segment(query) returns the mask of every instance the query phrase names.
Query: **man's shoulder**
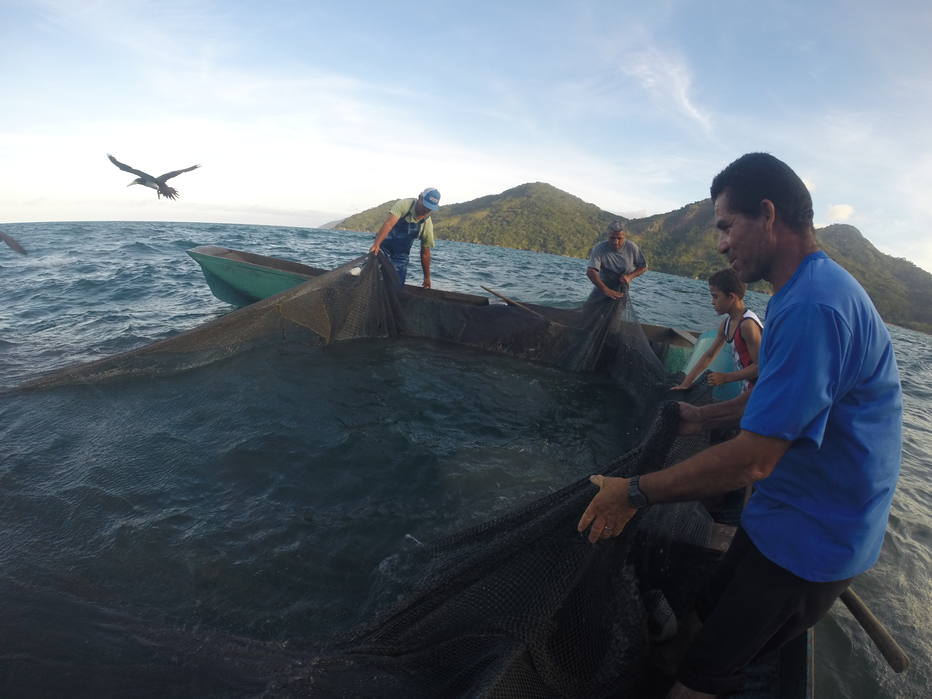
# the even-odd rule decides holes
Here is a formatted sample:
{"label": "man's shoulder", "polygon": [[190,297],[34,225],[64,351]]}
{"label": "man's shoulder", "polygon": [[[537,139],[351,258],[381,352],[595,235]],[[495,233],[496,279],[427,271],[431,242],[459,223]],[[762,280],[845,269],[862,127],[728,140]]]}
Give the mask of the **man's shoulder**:
{"label": "man's shoulder", "polygon": [[415,200],[415,198],[403,198],[396,201],[390,208],[390,212],[400,218],[406,214],[411,207]]}
{"label": "man's shoulder", "polygon": [[600,241],[593,246],[590,252],[590,256],[601,255],[607,252],[611,251],[609,241]]}
{"label": "man's shoulder", "polygon": [[876,312],[870,297],[858,281],[843,267],[820,251],[806,259],[797,277],[784,294],[776,294],[771,305],[774,311],[787,310],[804,306],[818,306],[831,309],[843,315],[867,311]]}
{"label": "man's shoulder", "polygon": [[624,250],[624,254],[629,257],[635,265],[646,264],[646,259],[639,247],[635,242],[626,238]]}
{"label": "man's shoulder", "polygon": [[825,258],[809,265],[804,278],[797,279],[789,293],[776,295],[769,304],[763,335],[766,342],[780,345],[782,351],[795,344],[805,345],[810,358],[818,345],[841,342],[850,349],[844,351],[853,356],[864,356],[869,353],[878,358],[890,344],[889,332],[869,296],[853,276],[832,260]]}

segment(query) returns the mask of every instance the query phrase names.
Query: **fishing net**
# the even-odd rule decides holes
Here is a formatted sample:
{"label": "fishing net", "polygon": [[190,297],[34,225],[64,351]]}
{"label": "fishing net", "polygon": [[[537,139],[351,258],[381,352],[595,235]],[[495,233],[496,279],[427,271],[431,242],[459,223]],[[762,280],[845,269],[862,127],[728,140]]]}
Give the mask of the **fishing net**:
{"label": "fishing net", "polygon": [[582,309],[564,311],[535,306],[476,303],[474,297],[454,293],[430,291],[398,285],[395,269],[381,256],[366,256],[321,274],[291,289],[239,309],[174,337],[111,357],[54,371],[19,387],[29,389],[108,380],[128,376],[154,376],[171,374],[208,364],[257,347],[293,344],[320,346],[342,341],[403,335],[453,343],[579,372],[604,370],[617,379],[660,385],[664,377],[662,365],[645,337],[632,306],[619,303],[589,303]]}
{"label": "fishing net", "polygon": [[448,341],[576,372],[604,371],[620,382],[657,383],[664,377],[663,367],[642,330],[632,304],[613,302],[606,298],[589,301],[580,309],[558,309],[529,304],[479,306],[453,302],[411,290],[400,296],[406,331],[409,335]]}
{"label": "fishing net", "polygon": [[[697,503],[658,505],[637,514],[620,537],[591,545],[576,533],[576,523],[596,489],[585,479],[476,526],[428,544],[418,544],[381,562],[368,606],[378,614],[325,648],[307,641],[270,642],[227,634],[198,624],[192,627],[138,618],[74,590],[69,615],[41,614],[43,599],[51,610],[61,608],[60,592],[47,575],[27,585],[0,579],[8,603],[0,609],[0,628],[35,628],[35,634],[17,634],[15,647],[0,638],[3,696],[33,696],[41,658],[55,648],[63,663],[40,682],[47,696],[242,696],[425,699],[437,697],[630,697],[641,699],[663,696],[672,680],[653,666],[652,631],[660,624],[658,613],[680,618],[691,608],[695,594],[717,559],[716,525]],[[601,469],[607,476],[644,473],[673,464],[706,445],[704,437],[676,437],[678,410],[672,402],[663,406],[648,437],[638,447]],[[87,651],[74,644],[74,625],[95,636],[95,645]],[[386,599],[383,590],[411,590],[401,599]],[[69,683],[71,675],[84,678],[80,687]],[[23,609],[32,609],[27,619],[16,619]]]}
{"label": "fishing net", "polygon": [[[413,593],[341,643],[339,647],[314,659],[308,671],[277,690],[298,695],[354,697],[650,697],[669,685],[669,679],[651,668],[649,627],[657,622],[658,600],[669,615],[682,615],[692,606],[697,586],[718,556],[712,543],[716,529],[711,517],[696,503],[666,505],[639,512],[620,537],[593,545],[576,533],[576,523],[596,490],[586,477],[559,491],[485,523],[395,557],[383,566],[383,574],[401,580],[420,579]],[[606,475],[629,476],[665,467],[708,445],[703,438],[676,437],[678,411],[675,402],[663,407],[646,441],[604,469]]]}
{"label": "fishing net", "polygon": [[[369,605],[374,619],[327,649],[285,650],[233,639],[209,638],[184,662],[198,677],[241,674],[273,696],[372,697],[656,697],[670,681],[651,669],[651,633],[667,618],[682,616],[691,606],[698,586],[720,553],[711,543],[717,527],[705,509],[694,503],[659,506],[638,513],[621,537],[591,545],[576,533],[576,523],[596,490],[585,477],[557,492],[457,534],[392,556],[380,566]],[[479,304],[455,296],[400,288],[393,269],[380,257],[359,258],[287,291],[238,310],[192,330],[137,350],[46,374],[20,388],[29,390],[137,376],[165,375],[216,362],[253,347],[294,343],[317,346],[356,339],[404,335],[466,346],[573,371],[605,373],[617,382],[634,409],[657,405],[670,381],[640,327],[631,304],[597,300],[580,309],[560,310],[524,304]],[[658,414],[648,437],[639,446],[600,470],[607,475],[628,476],[663,468],[706,446],[708,437],[677,437],[678,409],[670,402]],[[139,631],[140,643],[158,650],[172,633]],[[400,588],[413,590],[401,600],[385,598],[386,591]]]}
{"label": "fishing net", "polygon": [[268,298],[165,340],[107,358],[58,370],[24,384],[21,388],[32,389],[79,383],[97,382],[128,376],[153,376],[171,374],[205,365],[257,347],[295,343],[318,346],[338,341],[370,337],[384,337],[398,334],[399,314],[396,295],[381,292],[385,285],[376,265],[365,265],[365,273],[352,274],[352,270],[358,268],[361,258],[280,294]]}

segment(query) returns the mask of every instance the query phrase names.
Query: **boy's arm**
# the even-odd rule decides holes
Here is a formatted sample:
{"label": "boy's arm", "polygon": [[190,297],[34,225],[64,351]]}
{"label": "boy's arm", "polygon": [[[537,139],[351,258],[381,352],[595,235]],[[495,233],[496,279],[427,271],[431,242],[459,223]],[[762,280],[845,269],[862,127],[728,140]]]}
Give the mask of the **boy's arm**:
{"label": "boy's arm", "polygon": [[710,384],[715,385],[736,381],[753,380],[757,378],[759,371],[759,355],[761,336],[761,329],[757,323],[752,320],[740,324],[738,329],[747,346],[752,362],[748,366],[736,371],[710,374]]}
{"label": "boy's arm", "polygon": [[689,389],[695,380],[709,365],[715,358],[722,347],[725,343],[724,328],[724,320],[719,327],[717,335],[713,343],[679,385],[672,387],[672,390],[685,390]]}
{"label": "boy's arm", "polygon": [[756,379],[758,375],[758,363],[753,363],[743,369],[731,372],[714,372],[709,375],[709,384],[715,386],[736,381],[751,380]]}

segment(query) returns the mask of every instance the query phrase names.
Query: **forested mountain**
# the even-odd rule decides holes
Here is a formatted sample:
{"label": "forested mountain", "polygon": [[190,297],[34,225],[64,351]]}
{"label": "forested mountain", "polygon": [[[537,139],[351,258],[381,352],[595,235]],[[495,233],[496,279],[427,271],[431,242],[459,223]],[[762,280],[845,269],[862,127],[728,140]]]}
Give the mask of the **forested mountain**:
{"label": "forested mountain", "polygon": [[[491,195],[463,203],[442,206],[432,216],[436,235],[438,238],[580,257],[586,256],[590,248],[611,221],[617,219],[626,220],[545,183],[528,183],[508,190],[498,195]],[[361,231],[377,231],[394,201],[390,201],[345,219],[337,228]]]}
{"label": "forested mountain", "polygon": [[[436,238],[493,245],[577,257],[586,257],[592,245],[601,240],[608,223],[617,218],[626,221],[630,236],[645,252],[650,269],[693,278],[704,278],[724,266],[723,257],[716,252],[717,232],[713,225],[712,202],[706,199],[667,213],[630,220],[603,210],[546,183],[527,183],[503,192],[462,203],[442,206],[433,216]],[[825,252],[851,272],[868,291],[884,319],[893,324],[932,333],[932,276],[912,263],[880,252],[852,226],[835,224],[816,231]],[[384,221],[393,200],[344,219],[335,228],[360,231],[376,231]],[[766,282],[753,287],[767,292]]]}
{"label": "forested mountain", "polygon": [[932,275],[905,259],[893,257],[879,251],[853,225],[835,224],[817,230],[819,240],[826,253],[849,271],[867,290],[882,316],[887,322],[932,334]]}

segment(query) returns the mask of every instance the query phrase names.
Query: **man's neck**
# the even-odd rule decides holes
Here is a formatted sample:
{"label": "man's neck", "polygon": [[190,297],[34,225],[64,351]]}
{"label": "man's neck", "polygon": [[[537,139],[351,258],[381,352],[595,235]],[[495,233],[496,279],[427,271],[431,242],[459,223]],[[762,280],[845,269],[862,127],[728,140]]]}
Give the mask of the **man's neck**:
{"label": "man's neck", "polygon": [[778,292],[793,276],[806,257],[820,249],[812,233],[800,234],[785,228],[780,234],[779,253],[772,265],[770,273],[764,278],[770,282],[774,293]]}
{"label": "man's neck", "polygon": [[416,221],[420,221],[424,219],[431,213],[430,210],[425,210],[423,214],[419,214],[418,211],[417,200],[412,204],[409,210],[409,215],[413,217]]}

